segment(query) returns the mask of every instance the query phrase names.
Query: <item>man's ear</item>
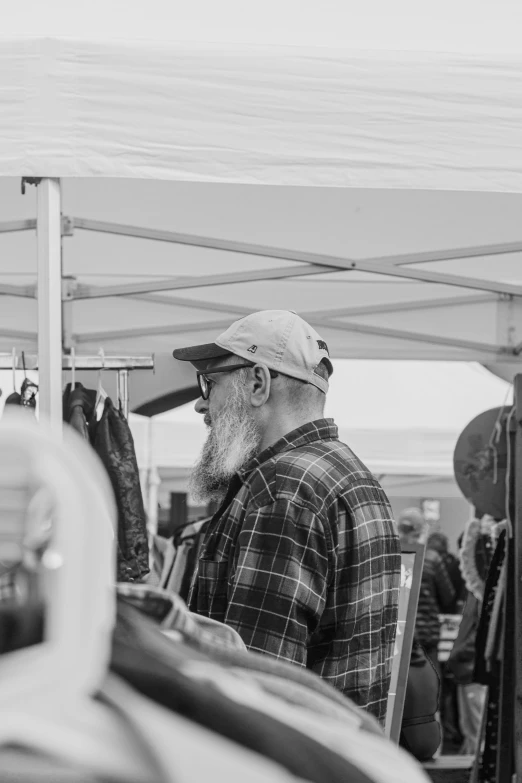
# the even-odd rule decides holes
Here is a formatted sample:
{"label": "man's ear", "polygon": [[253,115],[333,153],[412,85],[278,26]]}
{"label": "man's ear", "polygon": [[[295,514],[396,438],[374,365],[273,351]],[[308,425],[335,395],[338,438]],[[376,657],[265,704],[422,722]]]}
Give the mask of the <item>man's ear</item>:
{"label": "man's ear", "polygon": [[266,403],[270,395],[271,381],[270,373],[268,369],[265,365],[259,364],[252,367],[252,376],[250,400],[253,407],[260,407]]}

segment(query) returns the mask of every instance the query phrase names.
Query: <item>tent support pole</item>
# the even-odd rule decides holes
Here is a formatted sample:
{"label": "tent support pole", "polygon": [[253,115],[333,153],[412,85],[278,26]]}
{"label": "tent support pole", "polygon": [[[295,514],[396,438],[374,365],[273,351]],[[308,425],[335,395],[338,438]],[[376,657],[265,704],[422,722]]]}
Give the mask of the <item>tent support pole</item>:
{"label": "tent support pole", "polygon": [[61,256],[61,196],[59,179],[49,178],[42,178],[37,187],[37,248],[38,270],[38,324],[39,408],[41,419],[45,418],[55,432],[62,429],[62,279]]}
{"label": "tent support pole", "polygon": [[509,544],[514,546],[514,616],[512,620],[514,627],[515,671],[514,727],[515,779],[522,780],[522,614],[522,479],[521,475],[522,455],[522,375],[518,374],[515,378],[514,386],[515,390],[515,409],[516,425],[514,467],[514,526],[513,541]]}

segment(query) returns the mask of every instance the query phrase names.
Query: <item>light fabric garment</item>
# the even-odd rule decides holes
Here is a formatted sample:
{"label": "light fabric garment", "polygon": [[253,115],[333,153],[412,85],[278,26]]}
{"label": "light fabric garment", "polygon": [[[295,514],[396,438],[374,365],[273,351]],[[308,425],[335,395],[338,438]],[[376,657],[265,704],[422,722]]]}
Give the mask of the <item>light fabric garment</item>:
{"label": "light fabric garment", "polygon": [[222,692],[236,702],[281,721],[319,742],[327,748],[348,760],[376,783],[427,783],[428,779],[421,767],[410,755],[384,737],[361,731],[357,716],[340,721],[323,716],[319,719],[313,712],[293,706],[263,692],[259,685],[225,672],[219,667],[204,663],[195,662],[183,665],[183,672],[197,679],[209,681]]}
{"label": "light fabric garment", "polygon": [[199,637],[202,640],[208,640],[209,644],[214,644],[219,643],[221,647],[247,651],[246,645],[239,634],[231,627],[210,618],[203,617],[189,611],[189,617],[198,625]]}
{"label": "light fabric garment", "polygon": [[168,783],[171,779],[158,774],[155,762],[148,752],[147,746],[141,739],[114,710],[99,700],[88,700],[80,702],[60,703],[38,700],[20,705],[20,711],[10,708],[8,714],[0,717],[0,725],[4,723],[4,735],[13,732],[12,736],[22,736],[24,746],[30,751],[55,759],[60,764],[68,765],[87,775],[120,783]]}
{"label": "light fabric garment", "polygon": [[149,585],[133,585],[125,583],[118,586],[118,594],[132,603],[138,609],[157,622],[164,634],[173,641],[184,641],[192,647],[208,655],[210,659],[243,674],[247,680],[251,677],[259,682],[265,690],[291,703],[309,707],[313,704],[313,708],[320,714],[332,715],[341,718],[355,716],[364,729],[374,733],[382,734],[382,730],[377,720],[357,706],[316,675],[306,670],[264,655],[248,652],[239,634],[232,628],[209,618],[201,617],[189,611],[180,597]]}
{"label": "light fabric garment", "polygon": [[125,601],[119,600],[117,608],[117,622],[113,638],[111,669],[144,695],[179,715],[271,760],[297,777],[316,783],[373,783],[373,779],[347,759],[291,725],[278,720],[274,715],[259,711],[228,697],[212,680],[195,678],[187,675],[183,669],[196,661],[225,673],[222,667],[211,663],[208,657],[187,645],[176,645],[166,638],[158,627]]}
{"label": "light fabric garment", "polygon": [[379,722],[348,699],[345,699],[346,705],[342,706],[332,700],[302,684],[268,673],[242,669],[238,667],[229,669],[235,676],[243,678],[248,682],[255,682],[267,693],[295,707],[300,707],[312,712],[316,717],[325,716],[338,721],[343,721],[347,719],[347,712],[351,711],[359,728],[381,736],[384,734]]}
{"label": "light fabric garment", "polygon": [[103,779],[90,773],[79,770],[74,766],[55,759],[51,759],[45,755],[41,754],[30,753],[22,749],[0,750],[0,768],[2,772],[2,783],[110,783],[107,779]]}
{"label": "light fabric garment", "polygon": [[164,708],[139,694],[122,680],[113,676],[105,691],[110,701],[134,727],[148,745],[164,775],[164,783],[193,783],[207,780],[258,783],[299,783],[299,779],[289,774],[276,764],[231,742]]}
{"label": "light fabric garment", "polygon": [[459,726],[464,739],[460,752],[462,755],[475,755],[476,753],[481,729],[483,713],[485,708],[486,692],[486,687],[475,683],[457,686],[457,693],[459,716]]}
{"label": "light fabric garment", "polygon": [[191,783],[208,780],[256,783],[299,783],[299,779],[272,762],[235,744],[160,706],[138,693],[117,676],[109,674],[101,692],[105,705],[97,705],[96,715],[106,715],[98,724],[85,720],[85,716],[68,716],[67,725],[48,725],[47,732],[55,735],[55,753],[48,745],[48,752],[43,755],[22,751],[0,750],[1,783]]}
{"label": "light fabric garment", "polygon": [[117,586],[118,595],[126,599],[142,612],[155,621],[163,631],[175,631],[181,633],[187,641],[203,651],[211,653],[216,647],[235,650],[246,651],[246,646],[237,632],[232,628],[216,621],[198,615],[189,611],[184,601],[177,595],[162,589],[154,587],[150,584],[144,585],[121,583]]}

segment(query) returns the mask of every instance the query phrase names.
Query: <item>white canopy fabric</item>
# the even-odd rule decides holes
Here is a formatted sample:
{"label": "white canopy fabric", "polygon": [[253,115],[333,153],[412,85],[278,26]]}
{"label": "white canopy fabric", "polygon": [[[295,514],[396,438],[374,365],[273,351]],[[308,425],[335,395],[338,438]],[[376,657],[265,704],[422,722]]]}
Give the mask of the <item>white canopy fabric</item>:
{"label": "white canopy fabric", "polygon": [[1,33],[2,148],[0,170],[4,175],[103,176],[282,185],[473,190],[521,192],[520,125],[522,114],[522,76],[519,40],[522,12],[515,0],[440,2],[427,9],[411,0],[360,2],[353,0],[269,0],[257,9],[235,0],[104,2],[92,2],[79,14],[62,0],[29,0],[5,16]]}
{"label": "white canopy fabric", "polygon": [[[522,54],[519,43],[522,9],[517,2],[440,2],[428,10],[411,0],[360,2],[353,0],[269,0],[256,11],[237,0],[178,2],[90,3],[82,15],[60,0],[21,3],[4,17],[0,34],[0,295],[0,351],[36,349],[35,190],[20,196],[20,176],[61,177],[62,189],[64,345],[85,353],[143,354],[212,339],[234,319],[253,310],[272,307],[292,308],[308,318],[327,341],[333,358],[425,359],[481,362],[507,378],[518,369],[522,344],[522,133]],[[176,385],[174,363],[172,381],[158,381],[154,394],[161,395]]]}

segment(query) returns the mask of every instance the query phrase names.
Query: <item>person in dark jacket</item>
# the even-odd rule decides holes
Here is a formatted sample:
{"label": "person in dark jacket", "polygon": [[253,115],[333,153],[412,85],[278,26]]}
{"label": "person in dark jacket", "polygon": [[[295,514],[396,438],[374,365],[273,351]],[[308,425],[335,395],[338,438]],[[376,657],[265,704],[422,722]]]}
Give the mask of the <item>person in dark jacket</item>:
{"label": "person in dark jacket", "polygon": [[[454,606],[455,598],[455,590],[450,579],[443,561],[438,552],[432,549],[426,549],[419,598],[415,630],[415,636],[434,665],[440,676],[440,668],[438,657],[438,646],[440,635],[440,626],[439,615],[451,612]],[[426,541],[427,524],[421,510],[417,508],[408,508],[399,514],[398,525],[399,534],[402,546],[414,543]]]}
{"label": "person in dark jacket", "polygon": [[429,535],[427,542],[427,549],[431,549],[438,552],[444,563],[446,570],[455,590],[455,600],[453,609],[451,613],[456,613],[461,614],[466,600],[467,591],[464,580],[461,573],[459,559],[449,551],[449,545],[447,536],[439,532],[435,532]]}

